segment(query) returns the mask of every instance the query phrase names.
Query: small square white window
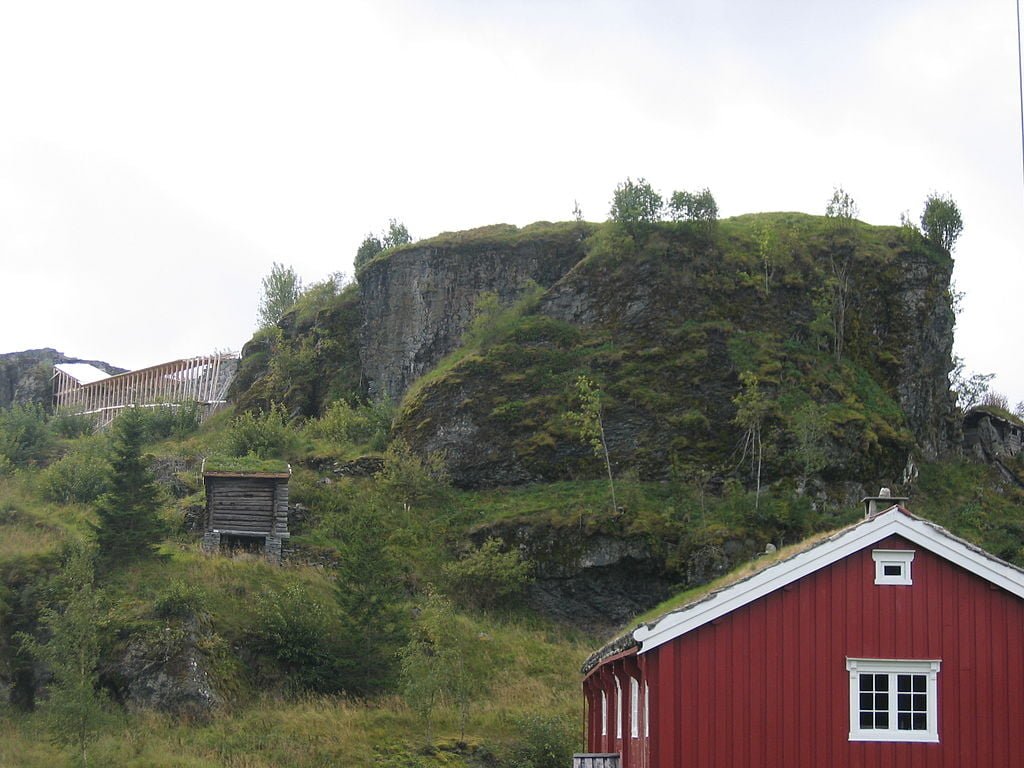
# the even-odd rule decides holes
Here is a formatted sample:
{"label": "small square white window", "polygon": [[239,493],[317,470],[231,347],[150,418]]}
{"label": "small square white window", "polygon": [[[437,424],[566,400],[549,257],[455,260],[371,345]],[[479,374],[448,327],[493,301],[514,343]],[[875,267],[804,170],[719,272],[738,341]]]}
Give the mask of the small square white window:
{"label": "small square white window", "polygon": [[911,565],[915,555],[915,551],[897,550],[873,550],[872,555],[875,565],[875,585],[912,585]]}
{"label": "small square white window", "polygon": [[941,664],[940,660],[907,660],[851,659],[847,658],[847,668],[850,674],[850,741],[885,741],[938,742],[937,675]]}

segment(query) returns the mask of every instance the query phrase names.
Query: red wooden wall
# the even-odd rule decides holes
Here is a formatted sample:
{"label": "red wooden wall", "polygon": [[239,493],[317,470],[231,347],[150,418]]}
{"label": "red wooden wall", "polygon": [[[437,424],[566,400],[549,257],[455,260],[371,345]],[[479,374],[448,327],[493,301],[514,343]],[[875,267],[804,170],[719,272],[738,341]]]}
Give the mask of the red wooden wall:
{"label": "red wooden wall", "polygon": [[[601,666],[585,681],[588,709],[588,750],[623,752],[623,768],[904,768],[986,768],[990,766],[1024,768],[1024,601],[895,535],[640,656],[616,659]],[[849,676],[846,658],[941,659],[938,681],[939,744],[849,742]],[[632,744],[614,741],[614,674],[625,675],[632,671],[650,686],[650,729],[649,764]],[[871,549],[914,549],[911,586],[875,586]],[[600,739],[600,687],[609,692],[609,738]]]}

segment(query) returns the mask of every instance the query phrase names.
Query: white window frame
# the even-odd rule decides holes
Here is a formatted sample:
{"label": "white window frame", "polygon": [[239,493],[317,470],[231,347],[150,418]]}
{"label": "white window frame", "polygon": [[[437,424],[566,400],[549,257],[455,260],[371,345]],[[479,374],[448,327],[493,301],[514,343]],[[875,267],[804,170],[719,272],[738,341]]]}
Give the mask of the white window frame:
{"label": "white window frame", "polygon": [[[875,563],[875,585],[912,585],[911,563],[914,559],[915,552],[911,550],[887,550],[877,549],[872,551],[872,557]],[[898,569],[898,573],[886,573],[887,569]]]}
{"label": "white window frame", "polygon": [[[942,660],[861,659],[847,658],[846,665],[850,675],[849,707],[850,711],[850,741],[914,742],[939,743],[938,727],[937,678]],[[898,704],[897,675],[907,675],[926,675],[926,702],[927,728],[922,730],[898,729]],[[885,729],[862,728],[860,722],[860,674],[888,675],[888,719],[890,727]]]}
{"label": "white window frame", "polygon": [[623,737],[623,721],[624,717],[623,706],[623,692],[619,678],[616,676],[614,677],[616,688],[616,738],[621,740]]}
{"label": "white window frame", "polygon": [[601,736],[608,736],[608,698],[606,690],[601,690]]}
{"label": "white window frame", "polygon": [[639,697],[640,689],[638,680],[631,676],[630,681],[631,719],[630,723],[631,727],[631,738],[639,738],[640,733],[639,722],[640,706]]}

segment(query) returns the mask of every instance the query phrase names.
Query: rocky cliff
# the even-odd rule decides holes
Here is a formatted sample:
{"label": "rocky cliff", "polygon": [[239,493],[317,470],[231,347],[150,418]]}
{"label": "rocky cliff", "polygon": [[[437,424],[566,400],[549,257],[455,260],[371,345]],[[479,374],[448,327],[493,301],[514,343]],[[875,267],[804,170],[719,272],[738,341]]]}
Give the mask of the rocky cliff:
{"label": "rocky cliff", "polygon": [[413,381],[429,371],[457,347],[472,318],[477,299],[485,292],[495,293],[504,305],[513,302],[532,282],[549,288],[583,257],[582,241],[592,228],[584,224],[556,225],[542,223],[519,229],[505,224],[459,233],[447,234],[401,249],[371,263],[359,274],[363,323],[360,358],[371,396],[387,395],[398,400]]}
{"label": "rocky cliff", "polygon": [[[799,214],[757,214],[720,221],[714,232],[671,223],[657,225],[640,248],[612,225],[542,223],[521,229],[504,225],[446,235],[382,254],[362,270],[342,327],[329,331],[308,306],[276,328],[283,356],[255,338],[236,394],[243,403],[256,390],[262,402],[295,400],[296,380],[335,377],[346,366],[349,396],[404,397],[395,429],[418,451],[442,455],[457,485],[474,487],[597,475],[602,466],[565,417],[576,406],[574,383],[584,373],[601,389],[608,449],[614,470],[654,479],[678,472],[749,478],[750,466],[736,405],[743,373],[758,377],[766,476],[863,482],[898,481],[910,457],[934,458],[959,446],[959,426],[946,375],[952,366],[951,258],[913,230],[860,224],[837,228],[834,220]],[[540,298],[513,318],[479,316],[479,299],[490,292],[506,309],[525,293]],[[343,342],[350,352],[320,371],[321,349]],[[306,400],[297,410],[313,416],[323,404]],[[487,332],[465,336],[472,321]]]}
{"label": "rocky cliff", "polygon": [[0,408],[7,408],[15,404],[37,403],[49,408],[52,402],[52,385],[53,365],[61,363],[88,363],[111,374],[121,373],[126,370],[101,361],[85,360],[67,356],[53,349],[42,349],[0,354]]}
{"label": "rocky cliff", "polygon": [[[549,288],[537,307],[497,342],[466,357],[439,376],[432,376],[405,401],[397,428],[414,447],[444,455],[455,482],[466,487],[548,480],[599,473],[600,465],[567,423],[576,377],[586,373],[603,390],[607,444],[615,472],[633,471],[643,478],[666,477],[672,468],[743,476],[745,431],[736,420],[742,373],[757,375],[763,404],[764,476],[771,478],[818,474],[832,480],[898,482],[910,455],[936,456],[958,445],[958,426],[946,376],[950,369],[953,319],[948,288],[952,260],[914,232],[862,225],[838,233],[827,219],[779,213],[722,221],[716,235],[664,224],[641,250],[611,236],[590,238],[588,255]],[[763,252],[768,232],[775,252]]]}

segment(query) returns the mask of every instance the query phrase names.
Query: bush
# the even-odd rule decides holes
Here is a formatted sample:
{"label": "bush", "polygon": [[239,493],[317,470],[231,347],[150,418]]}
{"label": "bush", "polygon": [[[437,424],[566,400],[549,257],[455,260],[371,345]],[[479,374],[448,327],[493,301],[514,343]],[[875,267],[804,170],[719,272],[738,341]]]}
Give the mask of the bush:
{"label": "bush", "polygon": [[46,468],[40,475],[40,492],[47,500],[60,503],[91,503],[110,490],[110,465],[102,448],[106,444],[97,440],[71,453]]}
{"label": "bush", "polygon": [[0,411],[0,457],[4,457],[14,466],[25,466],[43,463],[52,456],[55,446],[55,439],[43,408],[37,404],[15,405],[9,409]]}
{"label": "bush", "polygon": [[366,446],[372,450],[380,450],[384,448],[393,417],[394,409],[392,402],[388,399],[361,405],[351,405],[343,398],[332,402],[320,418],[310,424],[309,429],[313,435],[341,445]]}
{"label": "bush", "polygon": [[628,178],[617,186],[613,194],[612,205],[609,214],[610,220],[620,225],[632,238],[635,244],[640,245],[645,240],[651,226],[660,219],[663,203],[662,198],[642,176],[635,182]]}
{"label": "bush", "polygon": [[429,506],[441,506],[449,500],[450,494],[449,478],[446,471],[443,459],[439,454],[433,453],[422,459],[403,439],[395,439],[384,454],[384,469],[375,476],[380,490],[383,494],[410,507]]}
{"label": "bush", "polygon": [[960,211],[950,196],[933,194],[927,198],[921,218],[921,227],[925,237],[951,253],[963,229],[963,223]]}
{"label": "bush", "polygon": [[702,192],[675,191],[670,200],[669,207],[672,213],[673,220],[681,222],[686,221],[698,222],[704,228],[712,228],[718,219],[718,210],[716,201],[709,189],[705,188]]}
{"label": "bush", "polygon": [[168,619],[176,618],[181,619],[194,615],[202,609],[203,593],[199,588],[180,579],[174,579],[167,588],[158,594],[154,601],[153,613],[157,618]]}
{"label": "bush", "polygon": [[68,411],[61,411],[54,416],[51,421],[52,428],[58,436],[69,439],[73,439],[90,435],[94,432],[96,424],[94,416]]}
{"label": "bush", "polygon": [[198,429],[201,414],[199,403],[191,403],[173,404],[169,403],[148,407],[139,408],[142,414],[143,430],[146,442],[155,442],[172,437],[179,438],[185,437]]}
{"label": "bush", "polygon": [[518,548],[503,553],[501,540],[489,537],[482,546],[456,562],[446,563],[443,567],[449,590],[467,604],[482,608],[492,608],[518,597],[531,580],[531,564],[524,560]]}
{"label": "bush", "polygon": [[571,720],[565,717],[542,715],[535,714],[520,718],[515,721],[518,737],[512,748],[510,764],[520,768],[562,768],[571,764],[576,740],[576,730]]}
{"label": "bush", "polygon": [[286,423],[286,416],[283,406],[274,403],[269,411],[247,412],[235,418],[228,429],[226,439],[226,449],[232,456],[246,456],[251,454],[259,458],[283,458],[294,451],[298,442],[298,434]]}
{"label": "bush", "polygon": [[335,639],[339,634],[325,607],[309,597],[299,585],[293,584],[280,591],[268,590],[256,597],[256,624],[248,631],[256,650],[270,656],[283,666],[288,676],[288,686],[295,690],[306,690],[325,693],[341,690],[337,661],[341,655],[339,646]]}

